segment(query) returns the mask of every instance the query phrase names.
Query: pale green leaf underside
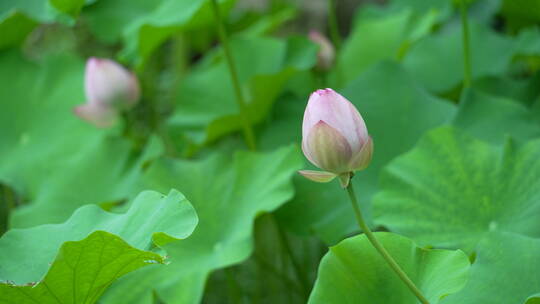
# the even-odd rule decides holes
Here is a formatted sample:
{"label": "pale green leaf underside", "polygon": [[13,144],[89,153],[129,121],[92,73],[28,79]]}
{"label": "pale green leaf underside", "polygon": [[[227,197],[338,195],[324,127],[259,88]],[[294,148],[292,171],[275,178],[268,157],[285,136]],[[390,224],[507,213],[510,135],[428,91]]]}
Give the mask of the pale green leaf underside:
{"label": "pale green leaf underside", "polygon": [[13,229],[7,232],[0,240],[0,280],[12,282],[16,284],[24,284],[42,279],[62,244],[69,241],[77,241],[86,237],[94,231],[101,230],[117,235],[133,247],[144,250],[149,249],[153,243],[158,246],[163,246],[174,240],[185,238],[191,234],[198,221],[197,216],[193,208],[183,195],[176,190],[172,190],[168,196],[152,191],[146,191],[139,194],[127,212],[123,214],[109,213],[104,211],[96,205],[89,205],[79,208],[65,223],[44,225],[25,229]]}
{"label": "pale green leaf underside", "polygon": [[[387,263],[379,254],[364,235],[349,238],[330,248],[329,252],[323,258],[319,267],[318,277],[309,300],[310,304],[325,304],[329,303],[352,304],[362,303],[379,304],[414,304],[418,303],[414,295],[389,267]],[[395,234],[379,232],[375,234],[377,238],[425,296],[433,304],[438,303],[442,297],[460,290],[467,283],[468,271],[470,266],[467,256],[460,250],[452,251],[420,248],[411,240]]]}

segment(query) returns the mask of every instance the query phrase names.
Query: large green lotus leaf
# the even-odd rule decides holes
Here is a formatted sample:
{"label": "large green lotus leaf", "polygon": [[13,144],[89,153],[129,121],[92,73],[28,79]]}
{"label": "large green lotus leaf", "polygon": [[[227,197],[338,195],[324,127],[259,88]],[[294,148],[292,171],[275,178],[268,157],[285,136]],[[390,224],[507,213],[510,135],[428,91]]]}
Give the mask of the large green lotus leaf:
{"label": "large green lotus leaf", "polygon": [[73,17],[76,17],[84,3],[84,0],[4,0],[0,2],[0,34],[0,50],[21,43],[27,35],[39,23],[45,23],[60,22],[68,24],[72,24],[74,21]]}
{"label": "large green lotus leaf", "polygon": [[471,134],[480,139],[495,143],[502,144],[508,136],[520,141],[525,141],[534,138],[540,137],[540,118],[527,107],[521,103],[511,99],[489,95],[477,90],[466,90],[463,94],[457,113],[452,124],[466,130]]}
{"label": "large green lotus leaf", "polygon": [[[408,74],[397,63],[383,62],[370,68],[341,92],[347,98],[358,108],[366,123],[370,134],[374,141],[374,151],[373,160],[368,169],[358,173],[353,182],[365,213],[369,217],[371,196],[378,190],[379,171],[393,158],[409,150],[423,133],[448,121],[454,115],[455,107],[446,101],[432,96],[414,82]],[[348,234],[358,230],[346,193],[339,186],[337,182],[326,184],[315,183],[298,176],[296,180],[297,194],[293,201],[282,208],[278,214],[282,223],[298,233],[308,233],[313,232],[326,242],[331,244],[336,242]],[[275,119],[261,136],[270,138],[263,140],[273,145],[280,142],[301,142],[301,128],[303,113],[308,97],[302,100],[288,99],[277,106]]]}
{"label": "large green lotus leaf", "polygon": [[188,197],[197,211],[200,222],[192,236],[186,240],[165,246],[171,263],[167,268],[147,268],[128,276],[108,292],[104,297],[105,303],[152,303],[152,290],[156,291],[160,299],[167,303],[200,303],[206,279],[211,271],[244,261],[251,253],[253,248],[252,231],[253,222],[259,213],[273,211],[293,196],[291,177],[302,165],[296,147],[291,146],[269,153],[237,152],[232,158],[223,154],[216,154],[201,161],[193,161],[166,159],[151,164],[143,179],[144,187],[162,191],[173,187],[179,189]]}
{"label": "large green lotus leaf", "polygon": [[0,279],[4,281],[0,286],[0,303],[94,303],[109,285],[120,276],[146,265],[164,262],[164,258],[155,253],[144,251],[150,249],[153,244],[161,247],[173,241],[186,238],[193,232],[198,220],[195,210],[182,194],[172,189],[168,196],[152,191],[145,191],[138,195],[128,211],[124,214],[107,213],[95,205],[89,205],[79,208],[67,222],[61,224],[37,226],[32,228],[10,230],[0,240],[0,248],[2,252],[0,259]]}
{"label": "large green lotus leaf", "polygon": [[445,304],[450,304],[454,303],[465,304],[487,303],[498,304],[530,304],[539,303],[540,281],[540,239],[528,237],[512,233],[503,233],[499,232],[490,234],[478,244],[476,259],[470,270],[470,277],[466,286],[459,292],[449,296],[441,302]]}
{"label": "large green lotus leaf", "polygon": [[[440,93],[447,92],[460,84],[463,78],[463,62],[462,39],[460,27],[451,27],[446,32],[425,37],[412,46],[409,52],[405,57],[403,63],[413,76],[419,80],[429,91]],[[473,78],[500,74],[506,71],[515,53],[516,47],[514,40],[496,33],[481,24],[470,23],[470,34],[472,73]]]}
{"label": "large green lotus leaf", "polygon": [[408,236],[423,244],[453,248],[461,248],[470,252],[481,238],[491,231],[508,231],[536,237],[540,236],[540,222],[536,216],[540,210],[540,165],[537,160],[540,155],[540,141],[536,140],[520,146],[509,140],[503,149],[500,145],[494,146],[474,138],[462,131],[449,127],[445,127],[433,131],[426,135],[413,150],[395,160],[387,166],[381,180],[380,192],[374,197],[374,213],[376,222],[387,227],[392,231]]}
{"label": "large green lotus leaf", "polygon": [[[182,82],[178,91],[176,103],[176,111],[169,120],[169,124],[176,133],[182,133],[198,145],[214,140],[223,135],[242,128],[242,120],[240,116],[232,83],[226,63],[220,53],[216,59],[216,53],[210,53],[206,59],[187,77]],[[269,112],[274,101],[281,92],[287,81],[294,75],[296,71],[309,69],[316,61],[316,46],[303,38],[294,37],[287,40],[281,40],[270,38],[238,38],[231,41],[231,47],[237,68],[240,81],[247,99],[247,111],[252,124],[260,122]]]}
{"label": "large green lotus leaf", "polygon": [[147,161],[156,157],[161,151],[161,142],[152,140],[144,152],[140,153],[131,150],[131,144],[121,137],[103,137],[87,142],[88,146],[83,147],[79,153],[65,158],[64,162],[57,166],[48,165],[46,169],[53,170],[49,175],[43,174],[35,177],[34,181],[36,189],[28,193],[29,203],[15,210],[11,216],[9,224],[13,227],[28,227],[40,224],[58,222],[66,219],[72,211],[84,204],[95,203],[109,203],[120,202],[134,195],[132,188],[138,179]]}
{"label": "large green lotus leaf", "polygon": [[[138,0],[116,0],[114,1],[99,1],[85,9],[83,16],[94,33],[103,40],[109,42],[115,42],[121,37],[124,43],[123,56],[130,61],[136,61],[140,64],[162,43],[174,33],[178,31],[204,27],[213,24],[214,17],[208,0],[158,0],[154,1]],[[224,15],[234,4],[235,0],[218,0]]]}
{"label": "large green lotus leaf", "polygon": [[[414,295],[392,270],[363,234],[349,238],[330,248],[329,252],[323,257],[319,267],[318,277],[309,300],[309,304],[326,303],[339,303],[346,304],[350,303],[395,304],[415,304],[419,302]],[[392,233],[381,232],[375,234],[377,238],[431,303],[439,303],[440,299],[463,288],[467,281],[470,264],[467,256],[461,251],[419,248],[412,240]]]}
{"label": "large green lotus leaf", "polygon": [[130,142],[118,136],[113,135],[114,130],[98,130],[79,119],[71,112],[74,106],[84,101],[83,88],[84,63],[80,59],[69,56],[50,58],[39,64],[27,61],[15,52],[5,52],[0,55],[0,82],[11,84],[0,87],[0,129],[3,130],[0,136],[0,181],[12,187],[30,204],[16,210],[11,219],[11,224],[15,227],[25,227],[52,222],[63,222],[77,208],[83,204],[116,201],[126,198],[131,192],[129,186],[139,172],[144,161],[152,157],[160,151],[160,145],[156,142],[152,141],[143,153],[132,151]]}
{"label": "large green lotus leaf", "polygon": [[338,85],[347,85],[371,65],[385,59],[398,59],[406,53],[409,46],[422,37],[430,32],[431,28],[437,21],[438,12],[435,10],[422,13],[416,13],[411,9],[388,9],[381,12],[364,11],[358,14],[351,33],[344,45],[338,59],[338,65],[334,72],[334,76]]}

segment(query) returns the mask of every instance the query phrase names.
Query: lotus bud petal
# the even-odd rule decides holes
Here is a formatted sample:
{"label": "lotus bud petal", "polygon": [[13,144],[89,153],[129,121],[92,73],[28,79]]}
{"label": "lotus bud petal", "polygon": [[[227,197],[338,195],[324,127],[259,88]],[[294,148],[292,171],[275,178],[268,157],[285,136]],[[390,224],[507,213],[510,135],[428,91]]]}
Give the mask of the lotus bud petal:
{"label": "lotus bud petal", "polygon": [[371,161],[373,152],[373,142],[371,138],[372,137],[369,137],[367,143],[362,147],[361,151],[354,156],[351,161],[350,167],[353,168],[353,171],[358,171],[366,169]]}
{"label": "lotus bud petal", "polygon": [[329,70],[333,65],[335,57],[335,51],[334,47],[330,41],[323,35],[317,31],[311,31],[309,34],[309,39],[313,42],[319,46],[319,50],[317,54],[317,60],[318,58],[317,67],[323,70]]}
{"label": "lotus bud petal", "polygon": [[306,170],[302,170],[298,171],[301,175],[313,181],[321,183],[326,183],[332,181],[336,176],[336,174],[324,171]]}
{"label": "lotus bud petal", "polygon": [[318,167],[326,171],[333,172],[346,172],[352,155],[350,146],[345,137],[338,131],[323,121],[320,121],[312,127],[303,146],[304,153],[309,160]]}
{"label": "lotus bud petal", "polygon": [[124,109],[128,109],[138,102],[140,94],[138,81],[134,74],[129,71],[119,64],[114,61],[107,59],[90,58],[87,62],[86,66],[85,81],[85,92],[88,101],[94,102],[98,102],[104,105],[108,105],[120,110]]}
{"label": "lotus bud petal", "polygon": [[106,106],[102,106],[101,104],[97,103],[91,103],[89,102],[82,105],[75,107],[73,111],[79,117],[100,128],[105,128],[110,127],[115,124],[118,118],[118,114],[116,110]]}
{"label": "lotus bud petal", "polygon": [[347,186],[352,172],[365,169],[370,163],[373,151],[373,142],[368,133],[364,120],[354,105],[342,96],[331,89],[316,90],[310,97],[304,115],[302,130],[302,149],[306,157],[312,163],[323,170],[340,177],[342,186]]}

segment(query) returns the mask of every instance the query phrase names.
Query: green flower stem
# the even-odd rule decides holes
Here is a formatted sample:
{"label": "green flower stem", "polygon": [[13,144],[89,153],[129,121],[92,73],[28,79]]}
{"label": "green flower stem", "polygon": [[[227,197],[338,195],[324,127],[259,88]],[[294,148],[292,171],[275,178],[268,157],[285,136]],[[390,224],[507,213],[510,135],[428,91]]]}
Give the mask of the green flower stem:
{"label": "green flower stem", "polygon": [[380,243],[367,225],[364,220],[355,195],[351,180],[347,188],[347,191],[359,226],[373,246],[385,260],[389,265],[392,269],[407,286],[423,304],[429,304],[428,300],[426,299],[412,281]]}
{"label": "green flower stem", "polygon": [[471,87],[471,67],[470,52],[469,37],[469,33],[467,13],[467,7],[466,0],[460,0],[460,8],[462,28],[463,51],[464,63],[464,87]]}
{"label": "green flower stem", "polygon": [[250,150],[256,150],[256,142],[253,130],[247,115],[247,109],[246,102],[244,97],[239,79],[230,48],[228,38],[223,19],[220,12],[217,0],[210,0],[211,2],[217,25],[218,32],[228,67],[232,80],[238,106],[239,106],[245,140]]}
{"label": "green flower stem", "polygon": [[328,22],[330,31],[330,35],[333,43],[336,50],[337,51],[340,49],[341,45],[341,37],[338,28],[337,20],[336,5],[336,0],[328,0]]}

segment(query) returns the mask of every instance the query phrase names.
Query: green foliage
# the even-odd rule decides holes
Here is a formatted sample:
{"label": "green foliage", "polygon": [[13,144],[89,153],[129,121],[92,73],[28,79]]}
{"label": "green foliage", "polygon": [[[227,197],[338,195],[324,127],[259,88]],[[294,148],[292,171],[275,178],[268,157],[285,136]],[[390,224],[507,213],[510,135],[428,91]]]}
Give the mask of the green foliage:
{"label": "green foliage", "polygon": [[540,1],[536,0],[504,0],[501,9],[501,14],[507,18],[510,28],[514,30],[518,29],[525,26],[529,26],[532,24],[538,24],[540,21]]}
{"label": "green foliage", "polygon": [[526,301],[525,304],[539,304],[540,302],[540,293],[529,297]]}
{"label": "green foliage", "polygon": [[[202,144],[214,141],[221,136],[242,129],[241,119],[229,72],[225,60],[220,52],[219,56],[211,52],[194,70],[189,76],[184,79],[178,90],[176,101],[177,111],[170,117],[169,124],[175,134],[181,132],[195,144]],[[231,41],[231,47],[244,94],[247,98],[247,112],[249,119],[252,124],[258,123],[265,118],[277,96],[283,89],[287,81],[298,71],[308,69],[314,65],[316,57],[316,47],[304,38],[295,37],[284,41],[270,38],[238,38]],[[209,82],[212,86],[212,90],[208,90]]]}
{"label": "green foliage", "polygon": [[339,57],[338,65],[335,71],[336,85],[348,84],[371,65],[385,59],[400,59],[407,51],[407,50],[415,41],[428,34],[437,20],[438,15],[438,11],[432,10],[421,13],[414,13],[409,9],[401,9],[397,10],[390,10],[389,13],[368,13],[360,14],[356,19],[352,33],[348,38]]}
{"label": "green foliage", "polygon": [[[336,182],[316,184],[295,173],[300,169],[314,169],[301,154],[302,119],[311,91],[330,86],[351,101],[361,113],[374,143],[373,160],[366,170],[354,174],[354,188],[367,223],[378,237],[432,303],[540,304],[538,281],[540,186],[540,22],[537,0],[390,0],[380,4],[354,4],[350,1],[327,1],[337,3],[337,27],[326,23],[330,10],[311,1],[249,1],[217,0],[246,106],[241,112],[210,0],[0,0],[0,303],[306,303],[417,303],[412,294],[381,259],[359,231],[345,191]],[[135,107],[123,110],[117,126],[99,130],[73,113],[73,108],[85,102],[85,60],[91,56],[117,60],[136,75],[142,95]],[[311,30],[342,35],[329,71],[318,65],[321,47],[307,38]],[[471,86],[464,87],[463,33],[459,7],[465,3],[469,24],[472,73]],[[245,120],[253,130],[259,151],[245,151],[242,135]]]}
{"label": "green foliage", "polygon": [[[213,17],[209,1],[203,0],[161,0],[157,1],[135,0],[122,0],[108,1],[100,0],[86,10],[83,17],[88,21],[91,30],[101,39],[110,43],[122,38],[124,45],[121,55],[127,60],[143,65],[155,49],[169,37],[180,30],[190,30],[207,26],[213,24]],[[229,9],[234,2],[233,0],[219,0],[222,9]]]}
{"label": "green foliage", "polygon": [[[442,93],[449,91],[460,84],[463,78],[463,57],[461,32],[459,27],[455,27],[439,35],[426,37],[413,46],[405,57],[403,62],[405,67],[429,90],[433,92]],[[510,38],[503,36],[482,25],[473,23],[470,27],[472,74],[473,78],[477,78],[501,74],[507,70],[512,59],[516,52],[515,42]]]}
{"label": "green foliage", "polygon": [[73,25],[74,19],[78,14],[84,3],[84,0],[39,0],[35,1],[27,0],[5,0],[0,5],[0,31],[2,34],[0,37],[0,50],[12,46],[20,44],[35,26],[39,23],[44,23],[59,22]]}
{"label": "green foliage", "polygon": [[394,161],[386,168],[381,181],[381,190],[374,199],[375,218],[378,223],[387,227],[392,231],[411,237],[422,244],[448,248],[461,248],[469,253],[485,235],[493,231],[508,231],[535,237],[540,236],[540,223],[536,217],[539,207],[540,172],[537,160],[540,154],[540,141],[535,140],[519,146],[509,139],[503,147],[490,145],[450,127],[446,127],[429,132],[414,149]]}
{"label": "green foliage", "polygon": [[7,303],[51,303],[56,301],[66,303],[95,303],[99,297],[114,280],[127,273],[149,264],[164,264],[164,258],[158,254],[145,251],[151,248],[152,243],[161,247],[175,240],[186,238],[193,232],[198,220],[194,209],[181,193],[172,190],[167,197],[152,191],[143,192],[136,198],[128,212],[124,214],[114,214],[105,212],[95,205],[89,205],[78,209],[69,220],[62,224],[52,225],[44,225],[26,229],[12,229],[0,239],[0,248],[3,254],[0,260],[0,278],[5,282],[0,284],[0,301]]}
{"label": "green foliage", "polygon": [[[416,298],[371,245],[365,235],[361,235],[349,238],[332,247],[322,260],[319,269],[318,277],[309,301],[310,304],[325,303],[372,303],[376,304],[391,303],[418,303]],[[460,249],[455,251],[419,248],[411,240],[395,234],[382,232],[375,234],[377,238],[423,293],[431,303],[439,303],[439,300],[461,289],[468,280],[469,259]]]}
{"label": "green foliage", "polygon": [[[188,197],[196,210],[200,220],[198,227],[189,239],[165,246],[171,263],[165,268],[148,268],[127,277],[108,292],[104,298],[104,303],[147,303],[152,296],[153,289],[163,301],[173,303],[196,303],[200,302],[208,275],[214,270],[232,265],[247,259],[252,251],[252,227],[254,219],[261,213],[273,211],[293,196],[293,189],[289,179],[302,165],[296,148],[290,147],[280,149],[271,153],[259,154],[247,152],[237,152],[233,158],[221,154],[217,154],[200,161],[188,161],[165,159],[154,163],[145,174],[143,181],[144,188],[156,189],[160,191],[173,187],[179,189]],[[138,288],[133,290],[135,284]]]}

